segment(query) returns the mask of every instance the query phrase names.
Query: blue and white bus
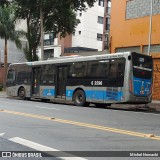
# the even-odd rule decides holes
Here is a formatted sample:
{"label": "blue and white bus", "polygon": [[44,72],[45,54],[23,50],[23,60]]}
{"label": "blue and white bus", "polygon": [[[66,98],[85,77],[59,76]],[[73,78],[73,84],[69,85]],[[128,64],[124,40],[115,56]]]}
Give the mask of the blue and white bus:
{"label": "blue and white bus", "polygon": [[141,104],[147,104],[151,102],[152,96],[152,84],[153,62],[152,57],[147,55],[133,52],[123,52],[125,53],[105,54],[101,55],[85,56],[71,56],[58,58],[42,61],[19,63],[11,64],[9,67],[6,85],[7,87],[7,96],[13,96],[18,97],[22,99],[28,99],[32,98],[41,99],[43,102],[48,100],[53,101],[73,102],[76,106],[86,106],[92,103],[98,106],[108,106],[114,103]]}

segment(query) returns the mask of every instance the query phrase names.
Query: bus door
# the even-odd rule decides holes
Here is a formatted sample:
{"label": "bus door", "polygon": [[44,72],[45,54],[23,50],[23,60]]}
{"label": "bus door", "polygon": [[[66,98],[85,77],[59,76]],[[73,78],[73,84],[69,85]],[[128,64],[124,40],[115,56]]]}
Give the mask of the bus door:
{"label": "bus door", "polygon": [[38,68],[33,68],[33,76],[32,91],[32,95],[35,96],[40,96],[40,85],[41,75],[42,71],[40,67],[36,67]]}
{"label": "bus door", "polygon": [[66,66],[58,66],[57,71],[58,71],[57,74],[57,83],[56,90],[57,94],[56,92],[57,97],[59,97],[64,98],[66,94],[66,87],[67,77],[67,73],[68,67]]}

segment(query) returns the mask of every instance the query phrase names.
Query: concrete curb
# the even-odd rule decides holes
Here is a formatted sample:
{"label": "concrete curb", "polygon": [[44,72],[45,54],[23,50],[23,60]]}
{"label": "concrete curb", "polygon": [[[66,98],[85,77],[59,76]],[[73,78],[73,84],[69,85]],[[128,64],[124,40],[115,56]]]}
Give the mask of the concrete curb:
{"label": "concrete curb", "polygon": [[149,103],[149,110],[154,111],[160,112],[160,100],[159,102],[155,101],[157,102],[153,101],[150,105]]}

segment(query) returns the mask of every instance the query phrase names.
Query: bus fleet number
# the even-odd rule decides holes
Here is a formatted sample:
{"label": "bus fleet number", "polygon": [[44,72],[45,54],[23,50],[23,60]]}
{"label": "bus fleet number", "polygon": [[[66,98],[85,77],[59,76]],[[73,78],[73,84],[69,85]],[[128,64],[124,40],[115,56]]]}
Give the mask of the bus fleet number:
{"label": "bus fleet number", "polygon": [[102,85],[102,81],[91,81],[91,85],[96,85],[97,86]]}

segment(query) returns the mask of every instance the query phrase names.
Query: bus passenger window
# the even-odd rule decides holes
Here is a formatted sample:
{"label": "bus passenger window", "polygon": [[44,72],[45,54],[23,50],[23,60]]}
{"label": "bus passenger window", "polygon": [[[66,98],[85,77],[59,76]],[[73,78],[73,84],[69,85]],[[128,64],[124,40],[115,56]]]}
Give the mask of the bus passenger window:
{"label": "bus passenger window", "polygon": [[123,86],[124,78],[125,63],[125,59],[123,58],[121,59],[113,59],[110,61],[110,65],[109,78],[109,84],[113,87],[121,87]]}
{"label": "bus passenger window", "polygon": [[28,82],[30,78],[30,73],[25,71],[20,71],[22,72],[18,72],[17,75],[17,80],[18,84],[28,83]]}
{"label": "bus passenger window", "polygon": [[116,63],[112,63],[110,67],[110,75],[113,79],[114,78],[117,76],[117,67]]}
{"label": "bus passenger window", "polygon": [[69,68],[69,77],[77,77],[82,78],[86,76],[86,62],[75,62],[77,63],[72,63],[70,67]]}
{"label": "bus passenger window", "polygon": [[109,64],[108,62],[110,61],[106,60],[102,60],[104,61],[93,61],[88,63],[88,76],[94,78],[107,78],[108,76]]}
{"label": "bus passenger window", "polygon": [[11,70],[9,70],[8,73],[7,78],[7,82],[13,83],[15,80],[15,71]]}

